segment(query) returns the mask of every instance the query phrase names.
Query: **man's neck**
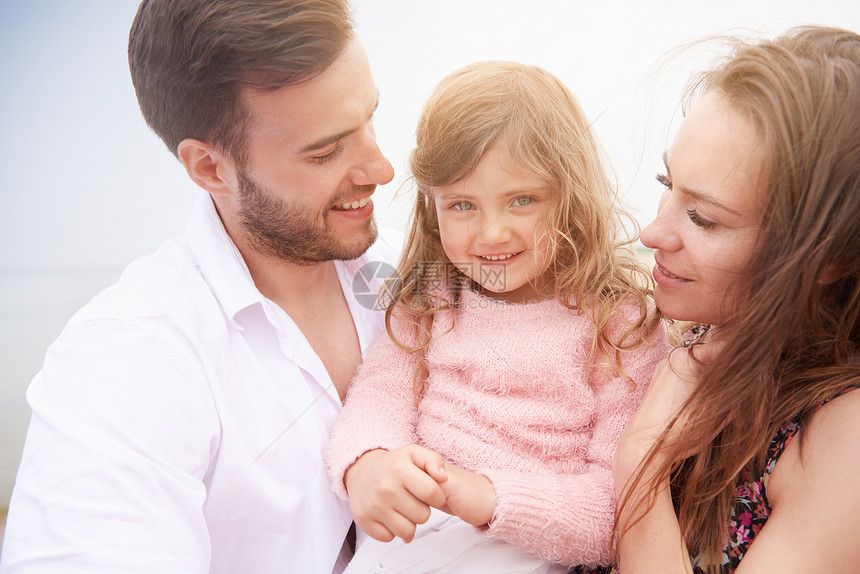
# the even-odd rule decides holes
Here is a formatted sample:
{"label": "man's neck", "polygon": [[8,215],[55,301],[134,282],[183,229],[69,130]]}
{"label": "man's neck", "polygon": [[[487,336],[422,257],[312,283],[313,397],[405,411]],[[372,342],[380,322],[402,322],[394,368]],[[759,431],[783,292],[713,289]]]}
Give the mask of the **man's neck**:
{"label": "man's neck", "polygon": [[286,262],[240,249],[255,285],[264,296],[277,304],[292,316],[311,305],[324,302],[334,297],[342,297],[339,280],[334,264],[330,261],[311,265],[302,265]]}

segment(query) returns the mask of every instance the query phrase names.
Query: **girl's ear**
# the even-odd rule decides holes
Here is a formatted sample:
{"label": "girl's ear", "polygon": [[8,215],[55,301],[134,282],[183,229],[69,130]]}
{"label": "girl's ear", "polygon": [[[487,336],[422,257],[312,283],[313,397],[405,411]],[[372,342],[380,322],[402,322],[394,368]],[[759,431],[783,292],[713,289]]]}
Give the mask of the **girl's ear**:
{"label": "girl's ear", "polygon": [[213,195],[224,196],[230,195],[237,189],[236,166],[232,159],[225,154],[206,142],[192,138],[188,138],[179,143],[177,150],[177,154],[189,177],[199,186]]}
{"label": "girl's ear", "polygon": [[841,264],[831,263],[826,265],[825,265],[818,277],[816,282],[821,285],[828,285],[838,280],[847,275],[849,271],[847,267]]}

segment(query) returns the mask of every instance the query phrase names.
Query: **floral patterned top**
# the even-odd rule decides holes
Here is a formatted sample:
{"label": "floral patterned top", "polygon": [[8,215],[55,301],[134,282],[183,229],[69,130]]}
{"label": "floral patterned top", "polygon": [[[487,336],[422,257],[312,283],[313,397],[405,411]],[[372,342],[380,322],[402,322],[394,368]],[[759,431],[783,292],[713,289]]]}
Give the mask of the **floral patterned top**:
{"label": "floral patterned top", "polygon": [[[758,533],[763,528],[771,513],[771,507],[767,497],[767,488],[769,480],[779,458],[787,446],[800,429],[798,419],[791,419],[780,426],[769,445],[763,473],[754,479],[748,466],[740,474],[736,491],[736,501],[731,514],[728,546],[723,551],[720,572],[724,574],[733,574]],[[704,574],[704,570],[698,566],[699,559],[693,559],[694,574]]]}
{"label": "floral patterned top", "polygon": [[[721,574],[733,574],[756,536],[764,526],[771,513],[771,507],[767,498],[767,484],[780,456],[799,430],[799,417],[785,422],[777,431],[769,446],[763,474],[757,480],[753,480],[749,468],[744,469],[739,477],[736,494],[737,498],[730,519],[730,537],[729,544],[722,554]],[[698,560],[693,559],[694,574],[704,574],[704,570],[698,566]],[[820,403],[819,408],[842,394],[842,392]]]}

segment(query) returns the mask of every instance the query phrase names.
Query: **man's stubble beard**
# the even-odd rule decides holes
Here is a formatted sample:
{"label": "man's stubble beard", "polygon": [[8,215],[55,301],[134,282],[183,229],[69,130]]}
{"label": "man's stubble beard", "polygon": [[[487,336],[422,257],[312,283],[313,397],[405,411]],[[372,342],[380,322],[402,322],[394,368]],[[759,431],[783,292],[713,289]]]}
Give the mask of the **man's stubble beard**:
{"label": "man's stubble beard", "polygon": [[[351,200],[358,195],[367,195],[364,186],[339,193],[327,208],[322,222],[317,221],[307,209],[290,204],[267,190],[241,169],[237,174],[240,202],[239,222],[246,237],[256,251],[262,255],[290,263],[309,266],[332,260],[352,260],[364,254],[377,238],[377,228],[373,217],[369,218],[364,232],[347,242],[342,239],[328,226],[327,215],[331,206]],[[358,188],[366,193],[358,193]],[[372,191],[373,186],[366,186]]]}

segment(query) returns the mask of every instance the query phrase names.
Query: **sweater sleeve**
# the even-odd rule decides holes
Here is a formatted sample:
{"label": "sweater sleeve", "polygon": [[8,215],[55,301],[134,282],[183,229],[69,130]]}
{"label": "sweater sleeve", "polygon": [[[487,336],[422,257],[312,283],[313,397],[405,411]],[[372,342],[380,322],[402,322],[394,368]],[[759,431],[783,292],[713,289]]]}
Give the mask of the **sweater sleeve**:
{"label": "sweater sleeve", "polygon": [[585,467],[582,473],[570,475],[485,469],[480,471],[492,481],[497,493],[495,518],[483,530],[487,535],[504,540],[534,553],[545,559],[570,565],[605,565],[610,563],[613,551],[612,534],[616,505],[612,468],[615,449],[628,423],[642,399],[657,363],[666,356],[667,350],[662,329],[657,329],[648,346],[643,345],[630,352],[624,363],[626,371],[635,384],[635,389],[627,379],[612,376],[604,369],[596,367],[591,377],[596,399],[596,407],[592,420],[592,434],[585,455]]}
{"label": "sweater sleeve", "polygon": [[[377,448],[392,450],[414,443],[417,414],[413,390],[413,382],[418,362],[418,354],[404,351],[384,332],[372,345],[351,384],[346,397],[344,406],[331,432],[327,456],[327,463],[334,492],[346,500],[347,494],[344,483],[344,477],[349,467],[364,453]],[[392,326],[399,341],[408,344],[414,344],[415,340],[410,324],[392,317]]]}

